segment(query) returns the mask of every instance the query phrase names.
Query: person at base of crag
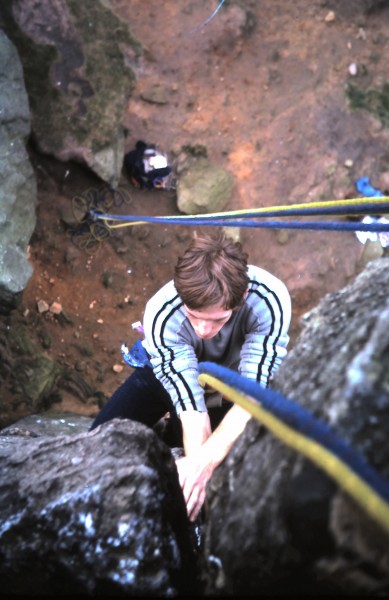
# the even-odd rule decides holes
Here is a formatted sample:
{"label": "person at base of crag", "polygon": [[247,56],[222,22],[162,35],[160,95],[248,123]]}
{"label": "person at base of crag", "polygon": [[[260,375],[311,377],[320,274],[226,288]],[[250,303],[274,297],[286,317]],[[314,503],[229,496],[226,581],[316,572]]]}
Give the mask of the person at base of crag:
{"label": "person at base of crag", "polygon": [[[247,255],[240,244],[223,235],[216,237],[195,237],[175,266],[174,279],[163,286],[146,304],[143,326],[145,339],[137,342],[137,367],[132,374],[117,390],[94,420],[91,429],[116,417],[132,419],[151,427],[169,414],[165,442],[172,447],[183,447],[185,455],[175,460],[190,520],[195,521],[205,500],[206,485],[216,467],[222,462],[250,419],[250,413],[224,399],[217,393],[203,388],[198,381],[198,362],[210,361],[237,371],[267,388],[273,374],[287,354],[288,333],[291,317],[291,300],[287,288],[278,278],[261,268],[247,264]],[[144,352],[144,361],[139,361],[139,342]]]}
{"label": "person at base of crag", "polygon": [[144,141],[138,140],[134,149],[127,153],[124,158],[124,164],[129,177],[134,186],[148,189],[159,188],[163,188],[167,186],[168,177],[171,173],[172,169],[168,164],[167,156],[154,146],[148,146]]}

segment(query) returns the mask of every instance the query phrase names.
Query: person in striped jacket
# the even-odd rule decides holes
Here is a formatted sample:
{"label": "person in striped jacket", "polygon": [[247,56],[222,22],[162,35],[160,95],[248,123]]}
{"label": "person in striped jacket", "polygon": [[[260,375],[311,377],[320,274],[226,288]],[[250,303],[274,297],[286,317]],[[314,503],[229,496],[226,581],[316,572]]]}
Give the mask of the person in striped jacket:
{"label": "person in striped jacket", "polygon": [[114,394],[95,420],[92,428],[115,417],[128,418],[141,422],[151,427],[164,416],[169,419],[165,440],[171,447],[183,447],[185,455],[175,460],[190,519],[196,520],[205,499],[206,486],[216,466],[220,464],[244,429],[251,415],[240,407],[225,400],[218,394],[203,388],[198,381],[198,363],[204,361],[214,362],[234,370],[266,387],[287,353],[288,333],[291,317],[291,301],[287,288],[279,279],[262,268],[247,264],[247,255],[240,244],[222,234],[215,238],[208,236],[194,237],[189,247],[177,261],[173,280],[164,285],[146,304],[143,325],[145,338],[142,343],[146,353],[146,363],[135,371]]}

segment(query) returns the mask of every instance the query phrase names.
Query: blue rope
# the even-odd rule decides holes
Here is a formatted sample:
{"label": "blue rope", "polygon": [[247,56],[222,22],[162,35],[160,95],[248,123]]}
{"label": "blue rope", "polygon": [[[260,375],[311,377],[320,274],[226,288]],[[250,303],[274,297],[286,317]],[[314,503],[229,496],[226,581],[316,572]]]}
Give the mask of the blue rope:
{"label": "blue rope", "polygon": [[256,381],[247,378],[234,371],[211,362],[199,363],[199,372],[207,374],[219,379],[229,386],[238,390],[258,401],[264,409],[270,412],[293,429],[314,440],[340,458],[365,480],[384,500],[389,501],[389,482],[369,465],[364,457],[343,440],[338,437],[328,425],[314,416],[300,405],[284,396],[280,392],[260,386]]}
{"label": "blue rope", "polygon": [[[241,217],[236,214],[227,213],[218,215],[216,219],[221,219],[226,220],[230,219],[254,217],[257,218],[265,218],[279,216],[302,216],[337,215],[354,214],[354,215],[369,214],[378,214],[380,215],[389,210],[389,202],[377,204],[366,203],[355,206],[348,206],[347,209],[343,206],[335,207],[309,207],[267,211],[260,214],[256,211],[246,211]],[[106,214],[102,218],[113,220],[117,219],[124,220],[145,220],[149,217],[137,216],[110,215]],[[214,220],[216,215],[209,215],[204,214],[194,218],[198,220],[200,218],[204,220]],[[171,217],[152,217],[165,220],[171,218],[176,218],[180,220],[192,218],[191,216],[185,217],[181,216],[177,217],[173,216]]]}
{"label": "blue rope", "polygon": [[189,35],[201,29],[211,21],[220,9],[224,2],[224,0],[221,0],[221,1],[216,9],[212,14],[210,17],[209,17],[199,25],[193,29],[188,33]]}
{"label": "blue rope", "polygon": [[192,217],[161,217],[130,215],[123,215],[103,214],[97,213],[93,215],[95,218],[102,219],[109,221],[142,222],[174,224],[192,226],[213,226],[267,228],[290,229],[321,230],[346,231],[389,232],[389,224],[374,222],[369,224],[360,222],[334,222],[330,221],[326,222],[266,221],[226,218]]}

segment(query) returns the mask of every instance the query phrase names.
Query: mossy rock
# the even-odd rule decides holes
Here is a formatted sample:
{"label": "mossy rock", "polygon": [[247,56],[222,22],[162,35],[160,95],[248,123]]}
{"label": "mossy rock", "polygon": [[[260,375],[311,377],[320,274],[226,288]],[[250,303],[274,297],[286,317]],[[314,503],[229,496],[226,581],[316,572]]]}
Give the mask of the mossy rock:
{"label": "mossy rock", "polygon": [[12,388],[12,392],[16,396],[32,410],[40,410],[46,405],[56,386],[57,381],[62,372],[62,367],[57,363],[43,354],[41,350],[31,339],[30,334],[27,328],[23,326],[20,326],[11,328],[10,339],[10,348],[13,354],[12,361],[12,371],[13,375]]}
{"label": "mossy rock", "polygon": [[187,214],[197,214],[217,212],[223,210],[230,198],[233,190],[234,182],[232,174],[211,163],[205,158],[201,158],[191,164],[191,166],[180,177],[177,188],[177,203],[180,211]]}
{"label": "mossy rock", "polygon": [[[140,43],[133,37],[127,24],[111,11],[103,0],[67,0],[55,6],[43,3],[26,4],[23,9],[23,20],[16,15],[18,7],[9,0],[5,0],[0,9],[6,32],[16,46],[23,66],[26,87],[31,109],[31,126],[34,140],[40,150],[61,160],[75,160],[84,163],[106,182],[116,184],[120,177],[124,153],[124,134],[122,124],[128,101],[135,84],[135,73],[127,66],[122,48],[129,49],[135,56],[143,52]],[[44,30],[39,26],[43,20],[46,26]]]}
{"label": "mossy rock", "polygon": [[383,83],[381,89],[377,88],[370,88],[367,90],[363,90],[350,83],[346,89],[346,94],[351,108],[364,110],[380,120],[383,126],[389,126],[389,83]]}

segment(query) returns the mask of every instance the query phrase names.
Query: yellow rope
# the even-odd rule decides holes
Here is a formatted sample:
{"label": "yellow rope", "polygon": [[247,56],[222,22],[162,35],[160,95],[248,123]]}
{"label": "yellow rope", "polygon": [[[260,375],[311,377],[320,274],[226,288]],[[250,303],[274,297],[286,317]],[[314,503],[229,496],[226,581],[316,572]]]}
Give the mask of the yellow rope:
{"label": "yellow rope", "polygon": [[[190,219],[215,218],[227,216],[243,216],[249,213],[252,215],[256,214],[260,215],[275,211],[284,211],[309,208],[344,208],[344,215],[348,214],[347,208],[351,206],[357,206],[366,204],[377,205],[386,204],[389,200],[389,196],[383,196],[381,197],[367,197],[343,200],[333,200],[276,206],[246,209],[241,209],[233,211],[209,213],[205,213],[193,215],[182,215],[158,216],[158,218],[167,219],[184,220],[190,218]],[[149,222],[140,220],[135,222],[121,222],[117,224],[106,223],[112,229],[121,227],[138,225],[145,224]],[[108,221],[113,221],[107,216],[101,215],[100,219]]]}
{"label": "yellow rope", "polygon": [[315,441],[294,430],[271,413],[261,407],[257,401],[208,374],[199,374],[199,381],[202,385],[206,384],[218,391],[227,399],[239,405],[264,425],[283,442],[314,462],[330,476],[377,522],[383,527],[389,535],[389,505],[381,496],[345,463],[338,457]]}
{"label": "yellow rope", "polygon": [[105,220],[107,223],[107,227],[111,228],[109,229],[114,229],[122,227],[134,226],[138,225],[149,224],[151,223],[147,221],[144,221],[123,222],[116,224],[108,223],[112,219],[106,218],[102,217],[98,217],[102,220]]}

